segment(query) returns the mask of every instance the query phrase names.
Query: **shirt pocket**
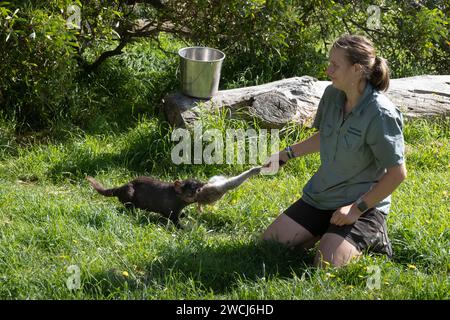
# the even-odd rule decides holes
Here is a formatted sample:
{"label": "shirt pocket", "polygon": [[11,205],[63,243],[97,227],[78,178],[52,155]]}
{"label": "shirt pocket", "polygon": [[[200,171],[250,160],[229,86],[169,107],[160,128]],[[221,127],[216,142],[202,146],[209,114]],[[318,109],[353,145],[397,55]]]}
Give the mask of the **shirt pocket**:
{"label": "shirt pocket", "polygon": [[320,154],[321,160],[324,164],[325,163],[329,161],[333,158],[334,152],[336,148],[336,137],[337,136],[333,135],[334,129],[334,128],[331,123],[326,123],[321,127],[320,146]]}
{"label": "shirt pocket", "polygon": [[355,152],[359,150],[361,148],[364,141],[362,134],[362,132],[358,129],[351,127],[349,127],[343,136],[343,146],[345,150],[351,152]]}
{"label": "shirt pocket", "polygon": [[332,125],[330,123],[326,123],[322,126],[321,130],[322,136],[325,138],[329,138],[332,134],[334,129]]}

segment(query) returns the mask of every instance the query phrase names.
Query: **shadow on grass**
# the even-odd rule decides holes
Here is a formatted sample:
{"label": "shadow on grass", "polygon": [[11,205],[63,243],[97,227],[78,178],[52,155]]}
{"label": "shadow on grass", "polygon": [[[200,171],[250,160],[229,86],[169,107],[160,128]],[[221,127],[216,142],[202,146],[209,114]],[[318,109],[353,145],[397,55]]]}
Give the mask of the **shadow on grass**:
{"label": "shadow on grass", "polygon": [[[162,294],[170,298],[183,298],[202,297],[206,293],[217,295],[231,293],[244,282],[250,284],[259,282],[263,279],[280,278],[292,278],[292,273],[301,274],[308,271],[313,262],[314,251],[291,250],[277,243],[257,241],[242,242],[230,240],[226,243],[212,244],[204,241],[197,243],[193,240],[188,246],[174,238],[174,244],[166,245],[160,249],[160,259],[152,262],[144,261],[139,262],[139,269],[144,271],[139,275],[125,276],[115,269],[108,270],[94,274],[90,286],[85,287],[86,293],[91,294],[95,292],[105,297],[117,295],[125,290],[133,296],[149,296]],[[403,265],[417,265],[422,271],[430,274],[435,273],[437,267],[445,265],[445,261],[431,261],[432,253],[420,252],[409,246],[402,246],[402,239],[392,241],[396,250],[393,263]],[[354,274],[355,276],[343,277],[349,285],[358,285],[362,280],[357,277],[361,272],[363,266],[357,265],[353,267],[341,269],[343,274]],[[152,220],[139,221],[141,224]]]}
{"label": "shadow on grass", "polygon": [[180,169],[173,164],[171,160],[167,142],[162,137],[161,132],[149,131],[144,134],[138,133],[136,139],[130,139],[118,152],[94,154],[87,148],[80,148],[79,150],[74,146],[69,155],[70,159],[62,159],[54,164],[49,171],[49,175],[52,180],[56,182],[63,177],[75,179],[82,179],[86,175],[91,175],[95,176],[98,172],[107,171],[116,168],[126,168],[130,173],[130,177],[148,172],[152,172],[152,175],[162,175]]}
{"label": "shadow on grass", "polygon": [[[228,245],[195,247],[168,248],[163,257],[160,261],[141,265],[146,274],[131,277],[125,276],[115,268],[95,274],[89,284],[84,286],[87,293],[100,295],[105,297],[113,295],[121,290],[128,289],[139,295],[138,291],[145,291],[149,288],[167,288],[169,296],[180,297],[185,297],[194,295],[201,296],[201,292],[212,292],[216,295],[233,291],[240,281],[251,282],[258,282],[263,278],[267,279],[272,277],[291,278],[293,270],[297,275],[310,267],[313,261],[313,257],[310,252],[305,252],[298,250],[291,250],[281,245],[275,243],[258,241],[244,244],[233,242]],[[195,284],[194,292],[185,292],[185,290],[192,290],[192,287],[186,288],[188,282]]]}

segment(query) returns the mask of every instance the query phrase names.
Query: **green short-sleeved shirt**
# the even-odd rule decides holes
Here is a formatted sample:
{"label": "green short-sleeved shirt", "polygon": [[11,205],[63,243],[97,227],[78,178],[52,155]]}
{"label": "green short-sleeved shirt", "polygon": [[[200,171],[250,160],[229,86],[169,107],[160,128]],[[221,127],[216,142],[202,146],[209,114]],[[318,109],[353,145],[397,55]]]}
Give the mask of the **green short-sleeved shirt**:
{"label": "green short-sleeved shirt", "polygon": [[[401,164],[404,160],[403,118],[401,113],[385,95],[375,89],[368,83],[358,103],[344,120],[343,111],[345,100],[345,93],[335,88],[331,85],[327,87],[321,99],[313,125],[320,133],[320,150],[321,166],[305,186],[303,190],[303,200],[318,209],[331,210],[353,203],[362,195],[366,193],[384,174],[387,168]],[[390,211],[390,196],[380,202],[375,207],[386,214]]]}

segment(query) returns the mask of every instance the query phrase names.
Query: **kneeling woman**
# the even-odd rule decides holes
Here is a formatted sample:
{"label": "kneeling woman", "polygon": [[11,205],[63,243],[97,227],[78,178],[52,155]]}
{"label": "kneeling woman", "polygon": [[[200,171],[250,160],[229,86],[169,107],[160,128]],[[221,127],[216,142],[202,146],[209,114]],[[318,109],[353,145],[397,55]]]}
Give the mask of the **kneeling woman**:
{"label": "kneeling woman", "polygon": [[274,240],[289,246],[296,246],[310,247],[320,240],[319,247],[315,260],[315,265],[322,266],[328,263],[334,266],[342,266],[366,249],[392,256],[392,248],[387,234],[386,221],[390,206],[391,194],[406,177],[406,170],[404,158],[404,143],[402,129],[403,122],[401,113],[383,93],[389,87],[389,70],[385,59],[376,56],[374,47],[369,40],[362,36],[346,35],[337,40],[330,51],[327,73],[333,83],[325,91],[321,99],[313,125],[319,132],[307,139],[291,146],[270,157],[265,166],[273,169],[275,161],[284,163],[293,158],[320,151],[321,164],[318,170],[303,188],[303,197],[293,204],[276,219],[263,234],[264,240]]}

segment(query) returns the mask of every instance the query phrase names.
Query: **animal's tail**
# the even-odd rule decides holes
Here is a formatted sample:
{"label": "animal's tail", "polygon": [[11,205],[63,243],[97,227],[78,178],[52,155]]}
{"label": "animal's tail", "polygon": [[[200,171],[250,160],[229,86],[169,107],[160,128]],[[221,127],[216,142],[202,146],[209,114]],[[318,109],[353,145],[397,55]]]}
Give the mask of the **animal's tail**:
{"label": "animal's tail", "polygon": [[109,189],[105,189],[103,185],[102,185],[98,182],[92,177],[91,176],[87,176],[86,179],[87,180],[89,181],[91,185],[96,191],[104,196],[110,197],[115,196],[115,194],[116,188]]}

